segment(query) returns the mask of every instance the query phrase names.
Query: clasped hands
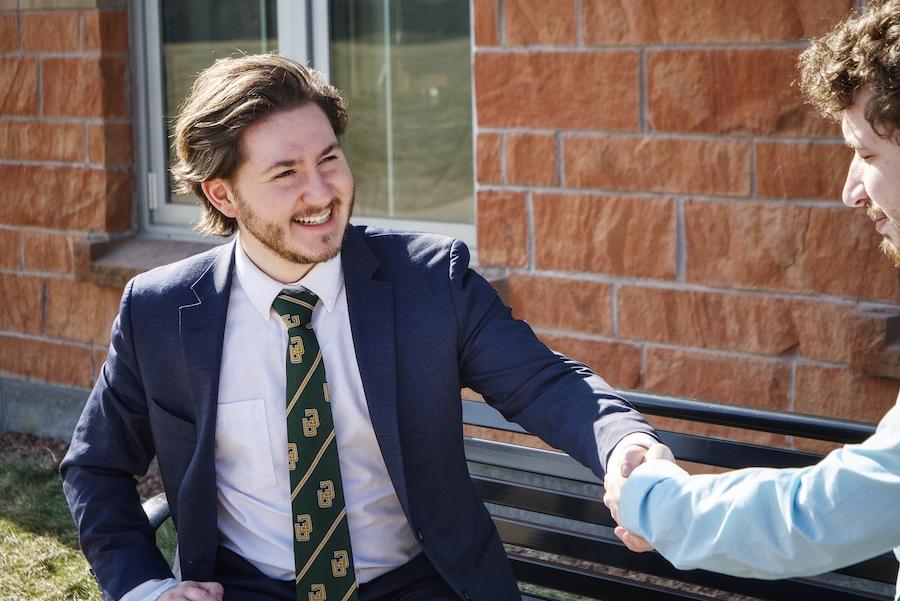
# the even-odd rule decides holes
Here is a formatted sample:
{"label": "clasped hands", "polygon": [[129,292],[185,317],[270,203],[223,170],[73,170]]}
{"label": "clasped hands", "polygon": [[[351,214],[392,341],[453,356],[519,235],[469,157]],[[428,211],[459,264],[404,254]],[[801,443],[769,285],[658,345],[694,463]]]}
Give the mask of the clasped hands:
{"label": "clasped hands", "polygon": [[[627,479],[637,466],[644,462],[659,459],[675,462],[674,456],[668,447],[658,443],[647,448],[643,446],[634,444],[616,450],[610,459],[604,481],[605,492],[603,501],[615,521],[620,524],[620,504],[622,492]],[[645,539],[628,531],[618,524],[614,530],[615,535],[633,552],[644,552],[652,550],[653,546]]]}

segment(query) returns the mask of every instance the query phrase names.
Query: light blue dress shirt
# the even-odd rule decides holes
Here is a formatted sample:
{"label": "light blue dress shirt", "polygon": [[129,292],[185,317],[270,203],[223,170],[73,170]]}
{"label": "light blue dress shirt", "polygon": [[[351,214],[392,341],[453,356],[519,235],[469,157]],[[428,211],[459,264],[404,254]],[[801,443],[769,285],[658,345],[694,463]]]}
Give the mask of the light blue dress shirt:
{"label": "light blue dress shirt", "polygon": [[[885,416],[873,436],[862,443],[838,448],[813,467],[787,469],[749,468],[716,475],[691,475],[667,461],[650,461],[635,470],[623,489],[620,512],[622,527],[646,539],[678,569],[703,569],[746,577],[774,579],[818,574],[859,562],[894,548],[895,555],[900,559],[900,399]],[[900,600],[900,581],[895,599]]]}

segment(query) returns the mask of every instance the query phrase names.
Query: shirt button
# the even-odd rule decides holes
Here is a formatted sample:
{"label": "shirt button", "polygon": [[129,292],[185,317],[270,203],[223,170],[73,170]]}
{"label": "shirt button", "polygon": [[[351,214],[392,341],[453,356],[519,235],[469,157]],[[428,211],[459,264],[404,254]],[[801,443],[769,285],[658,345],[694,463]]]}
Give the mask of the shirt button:
{"label": "shirt button", "polygon": [[419,541],[420,542],[424,542],[424,535],[421,529],[417,529],[416,534],[416,536]]}

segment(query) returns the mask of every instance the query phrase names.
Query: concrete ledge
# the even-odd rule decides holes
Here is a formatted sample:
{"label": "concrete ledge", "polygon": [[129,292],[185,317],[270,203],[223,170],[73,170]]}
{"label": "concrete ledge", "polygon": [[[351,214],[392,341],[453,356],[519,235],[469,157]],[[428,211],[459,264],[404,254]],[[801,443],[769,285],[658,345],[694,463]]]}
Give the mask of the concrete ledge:
{"label": "concrete ledge", "polygon": [[22,432],[69,441],[89,393],[88,389],[74,388],[14,378],[7,376],[0,376],[0,430]]}
{"label": "concrete ledge", "polygon": [[82,242],[76,248],[77,279],[94,282],[96,285],[121,288],[133,277],[148,270],[180,260],[213,248],[216,244],[208,243],[161,240],[136,237],[122,240],[103,242]]}

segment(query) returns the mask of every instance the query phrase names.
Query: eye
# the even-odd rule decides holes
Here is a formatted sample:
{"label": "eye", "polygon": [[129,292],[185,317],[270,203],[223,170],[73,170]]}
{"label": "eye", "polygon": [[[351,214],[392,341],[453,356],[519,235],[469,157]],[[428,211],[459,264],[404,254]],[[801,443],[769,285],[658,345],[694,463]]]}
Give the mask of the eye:
{"label": "eye", "polygon": [[337,160],[337,156],[333,154],[326,156],[322,158],[321,162],[323,163],[332,161]]}
{"label": "eye", "polygon": [[291,170],[286,170],[277,174],[274,179],[281,179],[292,175],[296,172],[294,170],[290,169]]}

